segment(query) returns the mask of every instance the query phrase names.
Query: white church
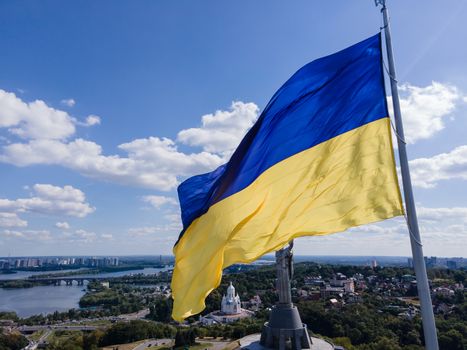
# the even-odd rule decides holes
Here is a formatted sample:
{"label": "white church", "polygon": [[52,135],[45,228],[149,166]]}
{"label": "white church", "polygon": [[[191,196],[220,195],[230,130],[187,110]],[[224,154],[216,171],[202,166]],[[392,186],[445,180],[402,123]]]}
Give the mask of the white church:
{"label": "white church", "polygon": [[231,281],[227,289],[227,292],[223,296],[221,304],[221,310],[216,311],[212,312],[205,316],[200,316],[200,322],[205,325],[209,325],[219,323],[230,323],[238,320],[242,318],[252,317],[254,312],[247,310],[241,308],[241,301],[239,296],[236,291]]}
{"label": "white church", "polygon": [[221,313],[227,315],[233,315],[241,313],[241,303],[240,298],[238,294],[235,294],[235,289],[231,281],[230,284],[228,288],[227,289],[227,294],[224,294],[221,304]]}

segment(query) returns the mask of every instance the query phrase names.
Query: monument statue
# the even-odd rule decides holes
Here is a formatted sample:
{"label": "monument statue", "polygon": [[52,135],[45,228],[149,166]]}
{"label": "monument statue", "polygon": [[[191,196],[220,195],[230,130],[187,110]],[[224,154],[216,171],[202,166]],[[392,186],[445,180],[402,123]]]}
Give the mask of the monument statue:
{"label": "monument statue", "polygon": [[292,250],[293,246],[293,242],[291,242],[288,247],[275,252],[276,262],[277,278],[276,287],[278,292],[279,298],[279,303],[284,304],[291,304],[292,302],[291,298],[290,281],[293,276],[293,254]]}
{"label": "monument statue", "polygon": [[290,347],[292,350],[311,349],[311,340],[308,334],[307,326],[301,322],[300,316],[297,308],[293,305],[291,295],[290,280],[293,275],[293,241],[291,241],[287,247],[276,251],[276,260],[277,280],[276,287],[278,292],[279,300],[277,304],[272,309],[269,321],[264,324],[260,342],[263,346],[276,349],[283,350]]}

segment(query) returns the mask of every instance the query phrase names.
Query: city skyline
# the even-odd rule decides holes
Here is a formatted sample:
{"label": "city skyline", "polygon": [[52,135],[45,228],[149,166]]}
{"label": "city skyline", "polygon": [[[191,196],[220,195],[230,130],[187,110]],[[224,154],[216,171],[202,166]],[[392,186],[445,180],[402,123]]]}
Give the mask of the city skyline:
{"label": "city skyline", "polygon": [[[317,4],[301,1],[291,4],[269,2],[225,4],[208,1],[198,4],[153,3],[96,3],[88,1],[80,4],[45,2],[1,3],[0,10],[1,47],[8,48],[0,60],[5,72],[0,78],[0,170],[3,176],[0,191],[0,256],[85,255],[106,255],[110,256],[170,254],[181,228],[175,186],[188,177],[211,170],[225,162],[274,93],[287,78],[307,62],[337,51],[375,34],[381,26],[380,12],[372,2]],[[467,145],[465,141],[467,102],[466,48],[459,45],[467,33],[461,20],[467,11],[465,2],[451,0],[448,6],[434,2],[423,4],[389,2],[402,108],[425,256],[466,257],[467,235]],[[294,249],[297,255],[410,256],[410,244],[404,218],[396,218],[382,223],[367,225],[329,236],[298,239]]]}

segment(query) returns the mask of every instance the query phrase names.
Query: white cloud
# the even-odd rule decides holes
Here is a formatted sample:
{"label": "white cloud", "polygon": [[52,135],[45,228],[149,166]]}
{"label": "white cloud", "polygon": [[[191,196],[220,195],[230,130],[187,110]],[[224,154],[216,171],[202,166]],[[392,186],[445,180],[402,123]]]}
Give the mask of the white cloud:
{"label": "white cloud", "polygon": [[70,202],[84,202],[85,198],[85,194],[80,190],[68,185],[63,187],[54,186],[49,184],[37,184],[33,186],[34,193],[39,197],[43,199]]}
{"label": "white cloud", "polygon": [[96,210],[85,202],[85,194],[80,190],[69,186],[59,187],[47,184],[37,184],[33,186],[33,195],[29,198],[21,198],[13,200],[5,199],[0,199],[0,211],[13,213],[30,212],[60,216],[65,215],[79,217],[84,217]]}
{"label": "white cloud", "polygon": [[67,243],[76,244],[74,243],[83,244],[89,244],[91,243],[96,244],[101,243],[105,241],[109,241],[113,239],[113,235],[107,233],[98,235],[97,233],[90,231],[82,229],[77,229],[73,231],[71,230],[66,230],[59,235],[54,239]]}
{"label": "white cloud", "polygon": [[435,208],[419,207],[417,210],[417,215],[419,219],[428,222],[434,222],[442,220],[453,220],[457,223],[467,223],[467,207],[450,207],[452,208],[445,207]]}
{"label": "white cloud", "polygon": [[[100,124],[102,119],[99,116],[91,114],[82,122],[71,116],[67,112],[50,107],[43,100],[37,100],[30,102],[25,102],[13,93],[0,89],[0,128],[6,128],[10,134],[28,140],[46,139],[47,140],[64,140],[75,134],[75,125],[83,126],[87,127]],[[60,103],[68,107],[72,107],[76,104],[74,99],[63,99]]]}
{"label": "white cloud", "polygon": [[[296,243],[294,249],[298,255],[323,255],[319,252],[328,252],[337,255],[381,255],[411,256],[410,237],[405,219],[401,217],[391,219],[374,224],[365,225],[353,228],[345,232],[330,235],[299,238]],[[425,255],[450,256],[464,256],[467,244],[467,207],[443,207],[437,208],[417,206],[417,210],[421,237]]]}
{"label": "white cloud", "polygon": [[177,205],[179,203],[172,197],[161,196],[155,195],[148,195],[142,197],[142,200],[157,209],[159,209],[163,206],[167,204],[173,205]]}
{"label": "white cloud", "polygon": [[[115,183],[165,191],[170,190],[177,186],[181,178],[210,171],[225,162],[246,132],[252,125],[258,116],[258,108],[255,103],[233,102],[229,110],[216,112],[202,116],[201,127],[182,130],[178,133],[177,142],[203,148],[201,153],[186,153],[178,150],[177,143],[168,138],[151,137],[133,140],[119,145],[119,149],[126,154],[105,155],[100,145],[94,142],[78,138],[70,141],[66,141],[51,137],[34,139],[21,143],[8,143],[1,146],[0,161],[18,166],[41,164],[59,165],[76,171],[85,176]],[[456,102],[461,97],[456,87],[434,82],[430,86],[420,87],[407,84],[401,86],[402,95],[401,104],[403,108],[407,139],[411,142],[424,138],[428,138],[443,128],[445,118],[454,110]],[[465,178],[465,158],[463,147],[459,147],[450,154],[412,161],[414,183],[419,186],[433,187],[438,180],[458,177]],[[3,125],[22,125],[17,117],[20,113],[7,112],[19,109],[27,109],[29,105],[18,99],[15,95],[2,90],[4,103],[8,101],[10,107],[1,112]],[[93,125],[99,123],[100,117],[90,115],[84,125]],[[156,207],[161,205],[156,197],[146,201]],[[65,114],[69,124],[74,121],[65,112],[57,111]]]}
{"label": "white cloud", "polygon": [[411,175],[414,186],[425,188],[432,188],[436,186],[437,182],[443,180],[458,179],[467,180],[467,145],[463,145],[458,147],[447,153],[442,153],[429,158],[420,158],[412,160],[410,162]]}
{"label": "white cloud", "polygon": [[[178,234],[182,226],[176,223],[171,223],[171,224],[151,226],[137,227],[128,229],[128,234],[133,237],[137,237],[150,236],[157,234]],[[172,240],[176,239],[174,235],[171,239]]]}
{"label": "white cloud", "polygon": [[385,225],[381,223],[371,224],[356,227],[349,229],[349,232],[376,233],[374,234],[385,234],[389,235],[400,234],[407,232],[407,226],[405,222],[401,219],[393,219],[390,225]]}
{"label": "white cloud", "polygon": [[145,226],[147,227],[143,227],[131,228],[128,230],[128,232],[130,236],[137,237],[144,236],[156,233],[162,231],[158,228],[160,227],[152,226]]}
{"label": "white cloud", "polygon": [[0,161],[18,166],[25,166],[37,164],[55,164],[61,159],[63,159],[67,153],[67,144],[54,140],[40,139],[42,140],[33,140],[27,143],[14,143],[3,147],[3,154],[0,155]]}
{"label": "white cloud", "polygon": [[192,128],[183,130],[178,133],[177,141],[192,146],[198,146],[202,147],[204,151],[213,153],[222,154],[228,157],[235,149],[247,131],[254,123],[258,117],[259,109],[257,105],[253,103],[246,103],[238,101],[232,103],[229,111],[224,111],[218,110],[213,114],[209,114],[202,116],[202,126],[199,128]]}
{"label": "white cloud", "polygon": [[73,107],[76,103],[76,101],[72,98],[68,98],[70,99],[63,99],[59,102],[63,105],[69,107]]}
{"label": "white cloud", "polygon": [[77,125],[85,127],[88,127],[101,124],[101,119],[99,116],[91,114],[92,115],[87,116],[84,122],[79,120],[75,118],[73,118],[73,122]]}
{"label": "white cloud", "polygon": [[24,102],[14,94],[0,89],[0,128],[8,128],[9,133],[25,139],[64,139],[74,134],[75,128],[72,117],[65,112],[47,106],[45,102],[40,100],[36,100],[28,103]]}
{"label": "white cloud", "polygon": [[171,223],[179,225],[179,230],[183,229],[182,228],[180,211],[178,209],[177,212],[174,213],[170,212],[164,215],[164,219],[165,219],[171,222]]}
{"label": "white cloud", "polygon": [[52,237],[49,231],[45,230],[26,230],[22,231],[14,230],[4,230],[3,233],[4,237],[11,238],[18,238],[27,240],[40,241],[46,241],[51,240]]}
{"label": "white cloud", "polygon": [[9,230],[4,230],[3,233],[4,236],[7,237],[19,238],[23,238],[24,236],[23,232],[19,231]]}
{"label": "white cloud", "polygon": [[[178,136],[179,142],[204,148],[200,153],[186,153],[178,150],[177,143],[168,138],[152,137],[137,139],[119,145],[118,148],[127,155],[105,155],[100,144],[79,138],[68,141],[63,140],[74,133],[74,125],[90,126],[100,123],[100,117],[91,114],[83,123],[69,116],[66,112],[54,110],[48,107],[41,101],[37,102],[45,108],[63,117],[71,127],[66,133],[54,136],[42,131],[32,135],[27,135],[30,139],[24,142],[9,142],[0,147],[0,161],[18,166],[28,166],[37,164],[58,165],[74,170],[85,176],[121,184],[166,191],[172,189],[178,185],[180,178],[211,171],[223,163],[258,116],[258,108],[254,103],[233,102],[230,111],[219,111],[202,117],[202,128],[182,130]],[[17,113],[7,112],[10,110],[23,109],[27,110],[29,105],[17,98],[14,94],[3,92],[5,103],[11,105],[3,114],[1,126],[10,126],[25,127]],[[29,112],[37,120],[41,119],[35,113]]]}
{"label": "white cloud", "polygon": [[89,115],[86,119],[86,123],[85,121],[86,126],[90,126],[97,125],[101,124],[101,118],[99,116],[95,115]]}
{"label": "white cloud", "polygon": [[[461,94],[456,87],[448,84],[444,84],[437,82],[433,82],[425,87],[418,87],[407,83],[400,86],[399,90],[401,94],[400,101],[401,108],[404,124],[405,138],[408,143],[414,143],[419,140],[428,138],[445,128],[445,120],[455,110],[456,104],[461,98]],[[393,116],[392,101],[391,97],[388,97],[388,104],[390,111]]]}
{"label": "white cloud", "polygon": [[[66,113],[49,107],[42,101],[26,103],[11,93],[0,90],[0,127],[6,127],[12,132],[30,139],[24,142],[6,142],[1,146],[0,161],[18,166],[27,166],[39,164],[59,165],[76,171],[85,176],[115,183],[165,191],[170,190],[177,186],[181,178],[213,170],[226,161],[241,139],[257,118],[259,110],[255,103],[233,102],[229,110],[216,112],[202,116],[201,127],[181,130],[178,134],[176,142],[203,148],[201,153],[186,153],[178,150],[177,143],[169,138],[151,137],[133,140],[119,145],[119,150],[127,154],[115,154],[105,155],[100,144],[79,138],[68,141],[64,140],[75,133],[74,125],[92,126],[100,123],[100,117],[90,114],[84,122],[80,122]],[[456,87],[434,82],[426,87],[419,87],[408,84],[401,85],[401,104],[403,108],[407,139],[411,142],[429,137],[444,128],[444,120],[455,108],[457,100],[462,98]],[[424,186],[433,186],[432,182],[425,182]]]}
{"label": "white cloud", "polygon": [[85,176],[122,184],[161,190],[169,190],[175,187],[178,183],[177,177],[192,175],[212,170],[223,163],[219,156],[205,152],[186,154],[178,151],[176,145],[172,140],[165,138],[150,137],[145,139],[137,139],[118,147],[128,153],[128,157],[122,157],[117,155],[103,156],[101,146],[93,142],[79,139],[66,143],[55,140],[32,140],[27,143],[20,143],[10,144],[3,147],[3,152],[0,156],[0,161],[18,166],[27,166],[37,164],[57,164],[75,170]]}
{"label": "white cloud", "polygon": [[[417,211],[419,218],[421,236],[425,245],[428,244],[441,247],[447,251],[452,251],[452,249],[460,249],[458,248],[467,246],[467,207],[437,208],[432,208],[418,207]],[[454,245],[450,250],[449,245]]]}
{"label": "white cloud", "polygon": [[75,231],[75,235],[74,236],[71,240],[72,242],[74,241],[82,243],[91,243],[95,240],[97,236],[94,232],[91,232],[81,229]]}
{"label": "white cloud", "polygon": [[58,228],[61,229],[66,230],[70,229],[70,225],[66,222],[58,222],[54,225]]}
{"label": "white cloud", "polygon": [[137,139],[130,142],[119,145],[119,148],[129,153],[129,159],[139,162],[143,162],[145,166],[152,168],[156,168],[165,173],[172,173],[176,175],[181,175],[194,174],[208,169],[212,170],[215,167],[221,164],[221,158],[216,155],[206,152],[186,154],[178,151],[175,142],[167,138],[150,137],[145,139]]}
{"label": "white cloud", "polygon": [[28,222],[24,220],[20,219],[16,213],[6,212],[0,212],[0,227],[26,227],[28,224]]}

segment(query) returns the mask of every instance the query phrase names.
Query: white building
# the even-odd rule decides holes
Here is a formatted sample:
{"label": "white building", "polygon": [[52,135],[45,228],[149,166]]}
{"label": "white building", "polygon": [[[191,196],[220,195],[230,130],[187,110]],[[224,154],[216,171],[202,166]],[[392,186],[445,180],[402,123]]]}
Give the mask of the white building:
{"label": "white building", "polygon": [[233,315],[241,313],[241,303],[239,295],[235,293],[235,289],[231,281],[230,284],[228,288],[227,289],[227,294],[224,294],[221,304],[221,313],[225,314],[226,315]]}
{"label": "white building", "polygon": [[238,294],[236,294],[234,286],[230,283],[226,293],[223,297],[221,303],[221,310],[212,312],[205,316],[200,316],[200,322],[205,325],[209,325],[221,323],[231,323],[243,318],[252,317],[254,313],[252,311],[246,310],[241,308],[241,302],[240,298]]}

